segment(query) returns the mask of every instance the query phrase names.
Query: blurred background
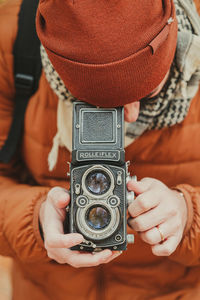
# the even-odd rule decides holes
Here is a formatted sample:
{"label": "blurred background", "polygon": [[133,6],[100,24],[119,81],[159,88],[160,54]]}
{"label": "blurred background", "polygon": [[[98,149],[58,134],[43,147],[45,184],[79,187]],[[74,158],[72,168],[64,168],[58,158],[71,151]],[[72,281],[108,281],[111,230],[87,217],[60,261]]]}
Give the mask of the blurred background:
{"label": "blurred background", "polygon": [[[11,276],[12,260],[9,258],[0,256],[0,300],[11,300],[12,291],[11,282]],[[5,1],[7,0],[0,0],[0,7]]]}

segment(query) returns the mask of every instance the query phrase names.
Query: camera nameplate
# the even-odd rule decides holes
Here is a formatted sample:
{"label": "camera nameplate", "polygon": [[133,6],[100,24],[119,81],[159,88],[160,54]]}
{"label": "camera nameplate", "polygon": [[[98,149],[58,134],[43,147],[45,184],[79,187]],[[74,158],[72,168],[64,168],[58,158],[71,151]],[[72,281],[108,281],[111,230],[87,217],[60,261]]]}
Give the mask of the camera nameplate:
{"label": "camera nameplate", "polygon": [[76,153],[76,157],[77,161],[96,160],[106,160],[119,161],[120,159],[120,151],[115,150],[103,151],[99,151],[95,150],[95,151],[90,150],[92,151],[87,150],[83,151],[84,150],[78,150]]}

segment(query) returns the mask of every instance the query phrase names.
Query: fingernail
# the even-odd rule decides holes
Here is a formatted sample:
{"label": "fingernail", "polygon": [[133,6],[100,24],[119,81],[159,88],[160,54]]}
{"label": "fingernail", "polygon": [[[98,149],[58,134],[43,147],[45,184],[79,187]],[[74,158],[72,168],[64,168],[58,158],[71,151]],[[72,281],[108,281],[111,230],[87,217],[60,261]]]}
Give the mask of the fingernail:
{"label": "fingernail", "polygon": [[61,199],[60,197],[60,201],[64,202],[68,201],[69,197],[69,195],[67,193],[64,197],[64,194]]}
{"label": "fingernail", "polygon": [[67,204],[69,200],[68,196],[63,196],[57,200],[57,204],[58,208],[61,208],[66,205],[66,202]]}

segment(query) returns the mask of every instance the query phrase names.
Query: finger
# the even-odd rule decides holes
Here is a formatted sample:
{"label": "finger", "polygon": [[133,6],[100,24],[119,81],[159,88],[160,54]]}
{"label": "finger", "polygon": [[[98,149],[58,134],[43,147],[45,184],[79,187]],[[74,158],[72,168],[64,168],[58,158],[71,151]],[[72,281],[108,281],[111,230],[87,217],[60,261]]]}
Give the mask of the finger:
{"label": "finger", "polygon": [[68,263],[73,266],[76,267],[89,267],[96,266],[102,263],[105,263],[116,256],[116,254],[113,254],[111,250],[107,249],[100,252],[94,253],[82,253],[76,254],[78,253],[73,253],[73,251],[71,251],[70,256],[68,259]]}
{"label": "finger", "polygon": [[61,209],[55,208],[52,204],[47,201],[45,208],[43,220],[43,230],[45,234],[52,233],[56,234],[62,233],[62,235],[64,231],[63,227],[63,223],[66,217],[66,211],[65,209]]}
{"label": "finger", "polygon": [[170,236],[167,240],[160,244],[155,244],[157,245],[152,246],[152,251],[154,255],[159,256],[168,256],[172,254],[176,249],[179,243],[180,243],[180,238],[176,235],[172,235],[174,236]]}
{"label": "finger", "polygon": [[152,185],[153,179],[147,178],[142,179],[141,181],[137,181],[133,180],[128,181],[127,185],[127,189],[130,191],[133,191],[138,195],[147,191],[150,187]]}
{"label": "finger", "polygon": [[130,214],[132,217],[136,217],[145,212],[157,206],[160,202],[160,201],[159,197],[156,197],[152,192],[148,191],[140,195],[129,205],[128,210]]}
{"label": "finger", "polygon": [[161,210],[159,206],[158,206],[154,208],[132,219],[132,218],[128,220],[129,225],[136,231],[137,231],[141,232],[146,231],[164,222],[170,217],[166,212]]}
{"label": "finger", "polygon": [[58,187],[54,187],[56,188],[51,189],[49,193],[48,192],[48,197],[51,202],[55,208],[64,208],[68,205],[70,201],[70,197],[69,193],[66,189]]}
{"label": "finger", "polygon": [[66,263],[72,266],[77,268],[80,267],[89,267],[96,266],[100,264],[104,264],[109,262],[120,255],[122,251],[113,251],[113,252],[107,249],[98,253],[85,253],[68,249],[60,248],[62,249],[54,248],[50,248],[50,250],[46,252],[50,258],[55,260],[56,261],[61,264],[65,264]]}
{"label": "finger", "polygon": [[84,239],[82,235],[77,233],[72,233],[70,234],[46,234],[45,239],[45,248],[70,248],[81,243]]}
{"label": "finger", "polygon": [[48,257],[54,260],[60,264],[64,264],[68,263],[67,259],[71,252],[71,250],[70,249],[62,248],[49,248],[48,250],[47,248],[47,253]]}
{"label": "finger", "polygon": [[106,259],[107,260],[103,263],[109,263],[110,262],[119,256],[124,252],[121,251],[113,251],[113,253],[110,258]]}
{"label": "finger", "polygon": [[164,237],[164,240],[177,233],[180,229],[180,224],[175,217],[173,217],[165,222],[151,229],[144,232],[140,232],[139,234],[142,240],[147,243],[151,245],[155,245],[161,242]]}

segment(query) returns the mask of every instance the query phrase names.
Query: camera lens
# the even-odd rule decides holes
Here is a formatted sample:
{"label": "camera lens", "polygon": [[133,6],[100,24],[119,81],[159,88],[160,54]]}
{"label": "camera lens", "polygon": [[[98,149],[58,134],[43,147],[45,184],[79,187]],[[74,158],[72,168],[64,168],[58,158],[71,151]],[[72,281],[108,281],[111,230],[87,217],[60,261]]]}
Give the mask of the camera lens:
{"label": "camera lens", "polygon": [[99,230],[103,229],[107,226],[109,225],[111,218],[110,214],[107,208],[100,206],[93,206],[87,211],[86,215],[86,219],[87,223],[92,229]]}
{"label": "camera lens", "polygon": [[89,173],[86,178],[86,186],[88,190],[92,193],[96,195],[101,195],[105,193],[109,190],[111,184],[110,177],[106,173],[101,170],[96,170]]}

